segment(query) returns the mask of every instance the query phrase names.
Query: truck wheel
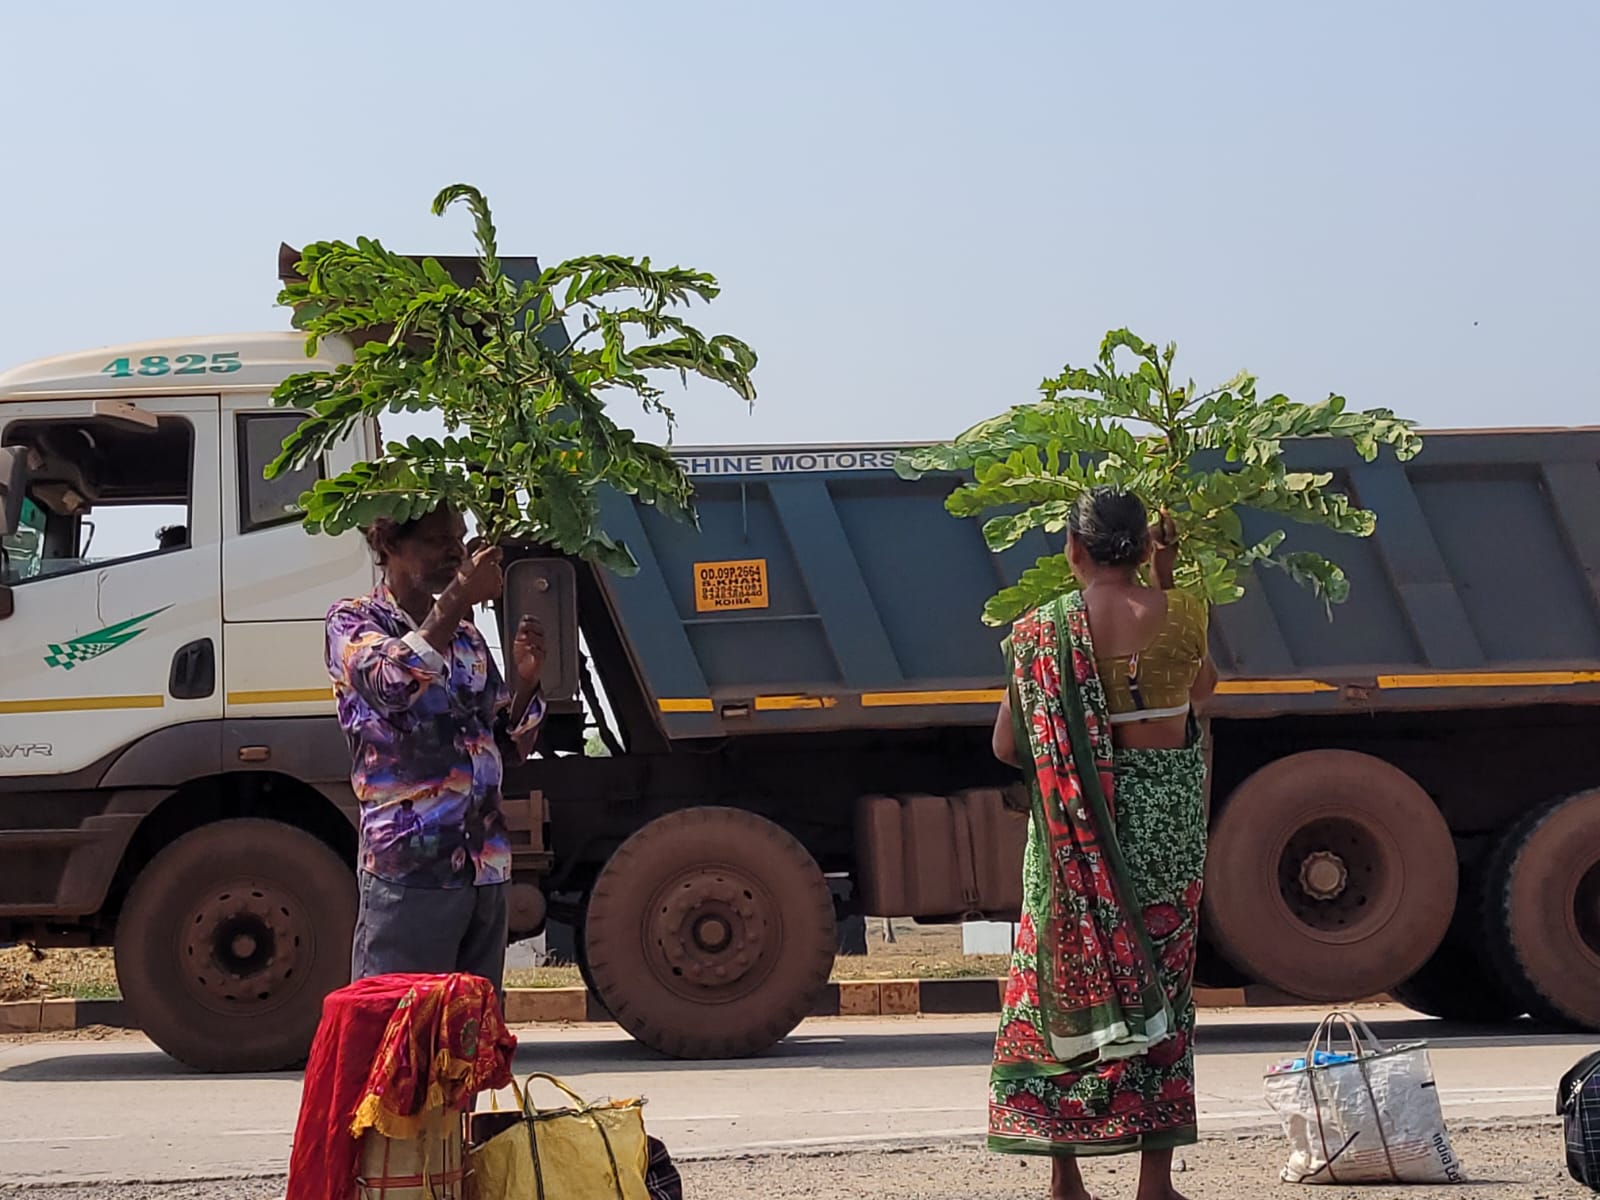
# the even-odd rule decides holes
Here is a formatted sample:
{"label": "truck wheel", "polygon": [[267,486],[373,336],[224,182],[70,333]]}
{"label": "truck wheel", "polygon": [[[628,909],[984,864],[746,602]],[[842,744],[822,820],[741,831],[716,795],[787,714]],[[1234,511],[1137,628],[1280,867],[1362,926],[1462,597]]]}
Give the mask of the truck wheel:
{"label": "truck wheel", "polygon": [[605,1003],[601,995],[588,962],[587,939],[584,932],[587,926],[587,909],[580,918],[574,941],[574,960],[587,993],[594,998],[601,1008],[605,1009]]}
{"label": "truck wheel", "polygon": [[1526,1012],[1526,1005],[1502,982],[1503,976],[1488,955],[1483,901],[1484,891],[1482,871],[1477,870],[1461,874],[1456,910],[1442,945],[1415,975],[1389,989],[1395,1000],[1418,1012],[1450,1021],[1497,1024],[1514,1020]]}
{"label": "truck wheel", "polygon": [[357,906],[355,880],[349,867],[324,843],[302,830],[271,820],[230,819],[189,832],[160,852],[139,874],[119,917],[115,942],[116,974],[131,1015],[143,1031],[168,1054],[193,1068],[218,1072],[271,1071],[292,1066],[305,1059],[318,1024],[324,996],[349,982],[349,954]]}
{"label": "truck wheel", "polygon": [[1394,999],[1414,1011],[1446,1020],[1471,1023],[1496,1024],[1512,1021],[1523,1014],[1525,1006],[1500,984],[1496,972],[1480,949],[1447,940],[1418,972],[1402,983],[1393,985],[1389,990]]}
{"label": "truck wheel", "polygon": [[743,1057],[765,1050],[789,1034],[810,1011],[828,979],[837,948],[831,891],[814,859],[798,841],[772,822],[744,811],[722,808],[695,808],[671,813],[644,826],[615,852],[600,873],[590,897],[585,933],[589,969],[603,1004],[636,1040],[665,1054],[688,1059]]}
{"label": "truck wheel", "polygon": [[1254,979],[1313,1002],[1348,1000],[1376,994],[1415,974],[1439,946],[1451,922],[1458,886],[1457,858],[1449,828],[1427,793],[1404,773],[1374,757],[1338,749],[1294,754],[1260,769],[1233,792],[1212,828],[1206,873],[1205,918],[1219,951]]}
{"label": "truck wheel", "polygon": [[1486,886],[1487,947],[1503,978],[1537,1019],[1600,1030],[1600,789],[1555,802],[1512,829],[1491,857]]}

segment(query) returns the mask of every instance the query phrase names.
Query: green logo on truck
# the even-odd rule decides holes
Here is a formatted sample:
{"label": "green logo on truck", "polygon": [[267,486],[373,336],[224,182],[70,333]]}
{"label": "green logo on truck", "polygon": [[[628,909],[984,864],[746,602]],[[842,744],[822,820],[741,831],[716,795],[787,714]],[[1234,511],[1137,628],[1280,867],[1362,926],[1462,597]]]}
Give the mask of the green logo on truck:
{"label": "green logo on truck", "polygon": [[62,644],[49,644],[44,659],[45,665],[69,671],[79,664],[93,659],[130,641],[144,631],[143,624],[171,607],[170,605],[72,639]]}

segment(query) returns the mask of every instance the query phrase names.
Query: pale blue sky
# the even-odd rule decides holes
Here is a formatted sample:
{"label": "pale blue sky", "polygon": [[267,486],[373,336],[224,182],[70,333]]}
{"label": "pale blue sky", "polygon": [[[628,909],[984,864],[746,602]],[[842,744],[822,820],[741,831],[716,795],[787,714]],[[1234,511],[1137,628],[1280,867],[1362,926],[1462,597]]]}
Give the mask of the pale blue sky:
{"label": "pale blue sky", "polygon": [[762,355],[756,413],[712,391],[683,399],[680,442],[919,440],[945,436],[1031,393],[1041,376],[1090,355],[1108,326],[1179,341],[1189,372],[1207,382],[1248,365],[1271,387],[1310,399],[1333,389],[1439,426],[1596,422],[1593,367],[1600,249],[1600,5],[1593,0],[1192,3],[607,3],[169,3],[0,5],[4,171],[0,203],[8,285],[0,299],[0,364],[90,345],[172,334],[283,327],[273,302],[278,241],[371,234],[408,253],[465,251],[467,221],[429,216],[432,193],[457,179],[482,185],[496,207],[506,253],[640,252],[713,271],[726,288],[705,323],[746,337]]}

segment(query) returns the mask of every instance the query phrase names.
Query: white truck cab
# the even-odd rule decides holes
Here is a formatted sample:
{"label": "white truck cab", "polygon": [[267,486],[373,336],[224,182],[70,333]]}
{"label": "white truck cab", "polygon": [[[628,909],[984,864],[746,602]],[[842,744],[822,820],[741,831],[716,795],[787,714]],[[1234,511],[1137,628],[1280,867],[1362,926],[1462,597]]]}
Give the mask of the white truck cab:
{"label": "white truck cab", "polygon": [[[119,979],[132,1016],[168,1051],[200,1067],[277,1067],[304,1050],[323,993],[348,979],[347,936],[354,909],[348,754],[337,728],[323,656],[323,617],[333,601],[371,589],[376,571],[360,535],[309,537],[299,524],[296,499],[322,471],[338,472],[375,450],[372,428],[332,449],[326,460],[267,482],[262,472],[300,416],[270,405],[270,393],[286,375],[347,361],[348,347],[329,341],[308,361],[302,334],[183,337],[44,359],[0,374],[0,476],[6,517],[0,571],[0,808],[18,819],[0,820],[0,939],[98,944],[116,934]],[[260,817],[297,810],[299,828]]]}

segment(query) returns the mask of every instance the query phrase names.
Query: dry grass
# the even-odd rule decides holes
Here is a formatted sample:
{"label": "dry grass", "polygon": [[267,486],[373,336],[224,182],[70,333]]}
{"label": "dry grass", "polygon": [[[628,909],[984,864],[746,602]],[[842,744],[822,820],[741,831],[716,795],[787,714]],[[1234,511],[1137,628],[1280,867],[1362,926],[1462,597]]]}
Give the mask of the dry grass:
{"label": "dry grass", "polygon": [[[912,979],[992,978],[1006,974],[1009,959],[999,955],[967,956],[963,954],[960,926],[917,926],[906,920],[894,924],[895,943],[887,943],[883,937],[883,921],[871,919],[868,926],[868,953],[864,956],[840,956],[836,960],[832,978],[837,981]],[[545,988],[581,986],[581,980],[575,966],[559,966],[509,971],[507,986]]]}
{"label": "dry grass", "polygon": [[[882,921],[869,920],[868,955],[839,957],[832,978],[843,981],[874,980],[903,978],[936,979],[1003,976],[1008,960],[1002,956],[967,956],[962,953],[960,926],[917,926],[907,921],[894,923],[895,943],[884,942]],[[56,949],[35,952],[24,946],[0,950],[0,1001],[48,997],[87,999],[115,998],[119,993],[110,949]],[[573,965],[509,971],[506,984],[513,987],[554,988],[582,986],[579,973]]]}
{"label": "dry grass", "polygon": [[577,987],[584,986],[577,966],[551,966],[538,968],[507,971],[506,986],[514,988],[532,988],[547,989]]}
{"label": "dry grass", "polygon": [[833,978],[839,980],[991,978],[1004,975],[1008,967],[1008,957],[999,955],[964,955],[961,926],[918,926],[908,921],[896,921],[893,926],[895,941],[887,944],[882,935],[884,922],[871,918],[868,923],[868,954],[864,956],[841,956],[836,961]]}
{"label": "dry grass", "polygon": [[81,999],[113,998],[119,995],[111,951],[107,949],[60,949],[35,951],[24,945],[0,950],[0,1001],[66,997]]}

